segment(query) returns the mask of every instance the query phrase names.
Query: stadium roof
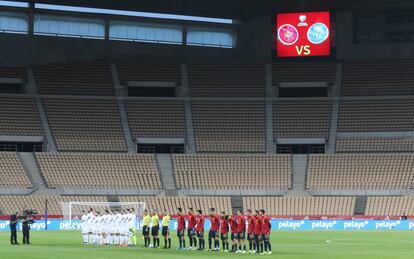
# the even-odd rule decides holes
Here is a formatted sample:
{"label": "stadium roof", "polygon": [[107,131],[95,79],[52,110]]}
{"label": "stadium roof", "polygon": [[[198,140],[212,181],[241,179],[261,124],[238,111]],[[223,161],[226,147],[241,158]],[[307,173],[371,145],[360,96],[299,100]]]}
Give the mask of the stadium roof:
{"label": "stadium roof", "polygon": [[[151,12],[200,16],[208,17],[227,18],[242,20],[266,15],[270,15],[277,12],[315,10],[339,10],[351,8],[357,6],[372,6],[393,5],[413,5],[413,0],[255,0],[160,0],[81,0],[29,0],[31,2],[61,5],[68,5],[86,7],[112,9],[134,11]],[[12,0],[15,1],[27,2],[28,0]]]}

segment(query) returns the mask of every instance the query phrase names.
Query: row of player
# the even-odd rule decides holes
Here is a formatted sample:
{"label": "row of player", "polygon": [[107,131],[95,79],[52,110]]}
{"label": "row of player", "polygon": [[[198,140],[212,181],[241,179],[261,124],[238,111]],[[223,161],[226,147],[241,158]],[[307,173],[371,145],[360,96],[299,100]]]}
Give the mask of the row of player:
{"label": "row of player", "polygon": [[[242,210],[238,210],[236,215],[231,216],[222,211],[219,216],[214,208],[210,208],[210,213],[209,218],[211,226],[208,233],[208,247],[207,251],[215,251],[241,253],[247,253],[272,254],[270,239],[271,225],[270,218],[266,215],[263,209],[254,211],[247,209],[247,215],[244,215]],[[187,215],[183,212],[182,208],[177,208],[177,234],[179,241],[179,250],[205,250],[204,225],[205,218],[201,209],[194,212],[193,208],[188,209]],[[159,233],[160,227],[160,218],[155,210],[151,211],[145,210],[143,220],[143,227],[144,247],[149,247],[158,248],[160,245]],[[164,249],[171,248],[171,241],[169,229],[170,216],[164,212],[162,219],[162,235],[164,238]],[[189,247],[186,249],[185,230],[189,241]],[[232,244],[232,250],[229,249],[229,233]],[[150,232],[153,238],[153,242],[151,245]],[[222,247],[220,250],[220,239]],[[246,243],[247,238],[248,250]],[[186,219],[188,222],[186,226]]]}
{"label": "row of player", "polygon": [[111,211],[105,210],[103,214],[90,208],[88,212],[82,211],[81,224],[81,230],[84,244],[103,245],[128,246],[136,245],[136,216],[134,208],[122,210],[122,209]]}

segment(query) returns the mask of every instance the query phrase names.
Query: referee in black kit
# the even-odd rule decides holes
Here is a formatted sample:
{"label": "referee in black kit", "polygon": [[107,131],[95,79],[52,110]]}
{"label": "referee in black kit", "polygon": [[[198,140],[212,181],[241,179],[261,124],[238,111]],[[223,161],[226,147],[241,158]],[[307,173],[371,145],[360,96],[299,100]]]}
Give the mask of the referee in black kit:
{"label": "referee in black kit", "polygon": [[19,216],[17,210],[15,213],[10,216],[10,227],[11,235],[10,239],[11,245],[19,245],[19,243],[17,241],[17,224],[19,220]]}

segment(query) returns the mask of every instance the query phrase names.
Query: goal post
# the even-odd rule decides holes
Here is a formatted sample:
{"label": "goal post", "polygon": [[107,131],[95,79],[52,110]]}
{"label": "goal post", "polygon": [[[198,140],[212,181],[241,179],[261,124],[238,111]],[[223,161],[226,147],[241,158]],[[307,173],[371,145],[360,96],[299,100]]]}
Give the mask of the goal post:
{"label": "goal post", "polygon": [[72,224],[74,220],[80,220],[82,216],[82,211],[88,212],[90,208],[91,208],[102,213],[106,210],[111,211],[124,210],[133,208],[135,212],[136,220],[134,223],[136,229],[142,228],[141,223],[144,211],[146,206],[145,202],[83,202],[73,201],[71,202],[61,202],[62,211],[63,215],[63,220],[68,223],[69,230],[73,229]]}

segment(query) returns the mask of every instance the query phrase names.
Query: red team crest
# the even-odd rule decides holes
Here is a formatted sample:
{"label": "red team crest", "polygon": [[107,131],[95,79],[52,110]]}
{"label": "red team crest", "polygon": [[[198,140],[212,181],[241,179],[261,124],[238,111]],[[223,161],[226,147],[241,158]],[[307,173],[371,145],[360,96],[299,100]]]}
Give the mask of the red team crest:
{"label": "red team crest", "polygon": [[283,57],[310,56],[325,56],[330,55],[330,12],[305,12],[303,13],[295,13],[277,14],[277,57]]}

